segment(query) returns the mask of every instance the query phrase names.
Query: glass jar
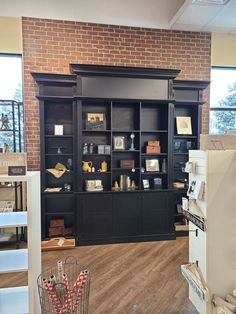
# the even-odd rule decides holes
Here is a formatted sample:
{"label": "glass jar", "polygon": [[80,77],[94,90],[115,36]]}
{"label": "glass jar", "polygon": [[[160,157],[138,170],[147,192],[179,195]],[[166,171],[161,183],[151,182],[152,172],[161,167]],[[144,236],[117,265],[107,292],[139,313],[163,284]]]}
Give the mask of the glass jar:
{"label": "glass jar", "polygon": [[85,143],[83,145],[83,152],[84,156],[86,154],[88,154],[88,145],[89,144]]}

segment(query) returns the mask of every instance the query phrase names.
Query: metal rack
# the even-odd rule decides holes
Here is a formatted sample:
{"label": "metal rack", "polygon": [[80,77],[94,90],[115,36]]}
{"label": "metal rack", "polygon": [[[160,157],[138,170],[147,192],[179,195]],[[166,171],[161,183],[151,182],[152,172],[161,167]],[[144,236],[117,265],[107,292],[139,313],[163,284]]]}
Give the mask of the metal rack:
{"label": "metal rack", "polygon": [[[8,128],[4,128],[0,129],[0,141],[1,145],[4,143],[8,144],[10,151],[15,152],[22,152],[24,147],[23,144],[23,121],[24,117],[23,104],[22,102],[18,102],[14,100],[0,100],[0,114],[6,114],[8,118],[9,122]],[[23,190],[22,183],[13,183],[13,186],[6,185],[2,186],[1,184],[0,188],[14,188],[15,211],[21,211],[23,208]],[[19,238],[19,231],[16,227],[16,237],[15,241],[0,241],[0,245],[9,244],[8,242],[15,243],[17,248],[19,247],[19,240],[24,238],[24,231],[22,226]],[[3,234],[3,232],[0,228],[0,234]]]}

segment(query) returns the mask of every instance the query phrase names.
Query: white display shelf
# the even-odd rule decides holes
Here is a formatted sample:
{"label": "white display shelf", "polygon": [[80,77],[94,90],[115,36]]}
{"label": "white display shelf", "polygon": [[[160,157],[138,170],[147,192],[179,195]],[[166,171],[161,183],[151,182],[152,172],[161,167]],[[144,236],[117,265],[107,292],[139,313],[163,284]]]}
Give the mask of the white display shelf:
{"label": "white display shelf", "polygon": [[27,172],[25,176],[14,176],[4,175],[0,175],[0,182],[25,182],[30,181],[32,177],[34,177],[37,173],[37,171],[29,171],[31,172]]}
{"label": "white display shelf", "polygon": [[27,212],[8,212],[6,213],[0,213],[0,228],[4,228],[17,227],[27,226]]}
{"label": "white display shelf", "polygon": [[0,273],[5,273],[16,272],[27,271],[28,267],[28,250],[26,249],[16,249],[18,250],[0,251]]}
{"label": "white display shelf", "polygon": [[26,286],[21,286],[23,287],[6,288],[0,289],[0,314],[24,314],[29,313],[28,300],[28,287]]}
{"label": "white display shelf", "polygon": [[24,195],[27,211],[21,212],[0,213],[0,228],[19,227],[27,226],[27,249],[17,250],[8,250],[0,251],[0,273],[9,273],[21,271],[26,271],[28,276],[28,287],[5,288],[0,290],[0,314],[37,314],[41,313],[37,284],[37,279],[41,271],[41,228],[40,187],[40,172],[27,172],[26,176],[14,176],[0,175],[0,182],[25,182],[25,189],[26,193]]}

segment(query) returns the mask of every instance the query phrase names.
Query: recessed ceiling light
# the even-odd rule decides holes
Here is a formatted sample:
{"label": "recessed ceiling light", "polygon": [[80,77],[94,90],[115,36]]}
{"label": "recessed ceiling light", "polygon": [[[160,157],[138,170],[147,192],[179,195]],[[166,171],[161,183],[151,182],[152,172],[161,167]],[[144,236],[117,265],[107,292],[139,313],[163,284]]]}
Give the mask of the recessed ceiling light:
{"label": "recessed ceiling light", "polygon": [[203,5],[225,5],[231,0],[192,0],[192,4]]}

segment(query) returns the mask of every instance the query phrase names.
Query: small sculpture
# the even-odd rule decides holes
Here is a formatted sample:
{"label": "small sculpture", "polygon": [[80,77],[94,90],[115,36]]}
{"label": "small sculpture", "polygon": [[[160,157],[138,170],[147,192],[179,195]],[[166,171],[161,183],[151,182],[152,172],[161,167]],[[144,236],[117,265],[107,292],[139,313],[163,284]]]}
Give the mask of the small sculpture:
{"label": "small sculpture", "polygon": [[92,172],[92,161],[82,161],[82,170],[85,172]]}
{"label": "small sculpture", "polygon": [[101,164],[101,172],[107,172],[108,166],[106,161],[102,161]]}
{"label": "small sculpture", "polygon": [[3,148],[3,153],[9,153],[9,145],[6,143],[4,143]]}
{"label": "small sculpture", "polygon": [[2,113],[0,121],[1,123],[0,129],[3,130],[9,130],[9,120],[7,115],[5,115]]}
{"label": "small sculpture", "polygon": [[135,150],[134,143],[135,134],[133,133],[132,132],[130,136],[131,140],[131,145],[129,149],[130,150]]}

